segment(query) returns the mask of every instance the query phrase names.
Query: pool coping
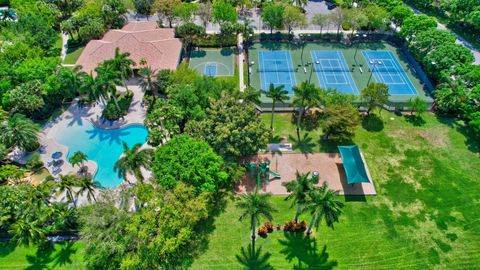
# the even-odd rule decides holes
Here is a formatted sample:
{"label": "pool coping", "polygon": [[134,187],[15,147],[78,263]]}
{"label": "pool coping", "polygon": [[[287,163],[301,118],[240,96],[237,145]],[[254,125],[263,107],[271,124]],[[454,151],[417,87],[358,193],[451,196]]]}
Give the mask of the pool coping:
{"label": "pool coping", "polygon": [[[146,114],[146,108],[141,106],[141,101],[143,93],[137,85],[129,85],[129,89],[134,93],[134,99],[130,107],[127,115],[123,118],[119,120],[105,123],[101,119],[101,112],[105,105],[97,102],[93,105],[81,106],[78,103],[78,98],[74,99],[70,106],[61,114],[47,122],[43,127],[39,135],[39,140],[41,147],[39,152],[41,160],[46,164],[47,169],[56,179],[59,174],[65,175],[70,174],[77,174],[78,169],[70,164],[67,159],[67,155],[69,150],[67,146],[58,142],[54,137],[52,132],[57,132],[62,123],[69,121],[89,121],[94,127],[105,130],[111,130],[124,128],[133,125],[140,125],[145,126],[144,121]],[[63,165],[59,166],[60,171],[54,175],[52,167],[47,164],[52,161],[51,154],[60,150],[62,154]],[[129,180],[124,180],[115,187],[97,187],[94,189],[98,192],[101,190],[117,190],[127,183],[133,182],[129,176]],[[94,177],[98,170],[98,164],[94,161],[89,159],[85,164]],[[145,142],[142,147],[146,146],[148,142]]]}

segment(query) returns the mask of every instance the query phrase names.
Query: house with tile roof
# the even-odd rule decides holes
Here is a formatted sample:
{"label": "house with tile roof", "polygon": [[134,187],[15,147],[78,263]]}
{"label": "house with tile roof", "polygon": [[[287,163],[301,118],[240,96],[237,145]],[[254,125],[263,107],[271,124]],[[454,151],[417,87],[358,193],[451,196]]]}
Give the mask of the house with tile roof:
{"label": "house with tile roof", "polygon": [[140,67],[139,63],[142,59],[146,61],[145,66],[151,67],[155,72],[164,69],[175,70],[180,62],[182,48],[182,44],[180,40],[174,36],[174,28],[159,28],[156,22],[148,22],[130,22],[121,29],[116,29],[108,31],[101,40],[91,40],[87,45],[75,64],[82,66],[82,70],[88,73],[93,72],[96,67],[103,61],[114,58],[115,50],[118,46],[121,52],[129,52],[132,60],[137,63],[136,68]]}

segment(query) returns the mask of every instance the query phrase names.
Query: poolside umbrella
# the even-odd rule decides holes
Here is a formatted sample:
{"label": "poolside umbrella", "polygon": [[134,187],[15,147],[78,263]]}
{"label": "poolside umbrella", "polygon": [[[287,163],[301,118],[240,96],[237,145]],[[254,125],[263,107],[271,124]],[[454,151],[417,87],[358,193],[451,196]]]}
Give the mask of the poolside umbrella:
{"label": "poolside umbrella", "polygon": [[338,146],[339,151],[343,162],[343,166],[345,170],[348,184],[362,183],[366,183],[370,182],[366,171],[365,164],[361,156],[359,149],[357,145],[351,145],[349,146]]}
{"label": "poolside umbrella", "polygon": [[58,151],[56,152],[55,152],[50,156],[54,159],[58,159],[62,157],[62,153]]}

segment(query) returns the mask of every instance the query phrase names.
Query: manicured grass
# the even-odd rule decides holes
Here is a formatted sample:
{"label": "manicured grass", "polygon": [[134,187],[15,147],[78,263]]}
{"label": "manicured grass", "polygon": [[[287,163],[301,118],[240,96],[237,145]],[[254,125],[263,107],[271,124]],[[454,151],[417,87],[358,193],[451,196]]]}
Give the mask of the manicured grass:
{"label": "manicured grass", "polygon": [[[378,195],[373,197],[340,197],[345,204],[341,218],[333,230],[322,225],[311,241],[300,235],[293,235],[275,231],[265,239],[258,239],[256,246],[257,253],[261,248],[261,254],[248,254],[249,236],[249,223],[237,221],[240,213],[235,206],[234,198],[228,200],[225,210],[215,218],[205,248],[192,264],[192,269],[430,269],[480,269],[480,210],[478,196],[480,189],[478,178],[480,171],[479,147],[474,138],[469,137],[468,131],[462,124],[451,119],[438,118],[430,114],[424,114],[424,125],[416,126],[404,117],[383,111],[380,121],[371,121],[358,128],[354,142],[360,146],[375,184]],[[84,269],[80,262],[82,242],[74,244],[76,252],[58,252],[62,246],[56,245],[56,251],[48,256],[28,257],[35,254],[35,250],[2,245],[0,249],[0,264],[2,269],[23,269],[37,260],[39,265],[44,261],[54,269]],[[294,210],[281,196],[271,198],[278,210],[274,215],[274,225],[293,218]],[[275,135],[280,136],[296,135],[294,125],[290,124],[289,115],[276,114]],[[55,257],[64,260],[70,257],[71,263],[55,265]],[[318,140],[322,130],[318,129],[310,133],[314,141]],[[319,153],[321,144],[316,144],[314,151]],[[309,222],[309,216],[305,214],[300,217]],[[269,114],[264,119],[269,122]],[[41,269],[38,265],[32,269]]]}
{"label": "manicured grass", "polygon": [[83,242],[65,242],[53,245],[53,248],[47,248],[43,250],[33,247],[16,246],[5,242],[0,242],[0,269],[60,269],[75,269],[77,270],[86,268],[83,262],[83,254],[82,250],[84,246]]}
{"label": "manicured grass", "polygon": [[[480,163],[478,147],[461,124],[450,119],[437,118],[430,114],[424,116],[425,125],[415,126],[403,117],[382,111],[382,121],[365,125],[370,131],[362,127],[358,129],[354,142],[362,149],[374,181],[378,195],[374,197],[344,197],[345,205],[340,221],[333,230],[325,228],[323,223],[312,244],[300,236],[285,235],[281,232],[275,232],[264,239],[259,239],[256,245],[267,258],[251,256],[250,261],[267,263],[275,269],[433,269],[478,269],[480,265],[480,224],[478,220],[480,209],[478,204]],[[235,256],[241,254],[241,247],[246,248],[249,242],[248,222],[238,222],[239,212],[230,201],[225,212],[216,219],[214,232],[210,236],[207,250],[193,264],[192,269],[253,269],[243,266]],[[280,211],[274,215],[274,224],[281,223],[293,217],[294,211],[282,197],[273,197],[273,201]],[[295,129],[285,121],[275,125],[291,131]],[[292,133],[276,128],[276,135]]]}
{"label": "manicured grass", "polygon": [[79,46],[81,47],[69,48],[68,47],[67,53],[66,55],[63,63],[66,64],[75,64],[77,60],[83,51],[85,47],[83,46]]}

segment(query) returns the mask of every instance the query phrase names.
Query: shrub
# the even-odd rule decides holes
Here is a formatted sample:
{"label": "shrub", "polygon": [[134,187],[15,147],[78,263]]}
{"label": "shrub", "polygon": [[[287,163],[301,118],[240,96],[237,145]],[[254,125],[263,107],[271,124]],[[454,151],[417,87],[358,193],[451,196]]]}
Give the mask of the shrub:
{"label": "shrub", "polygon": [[126,93],[124,97],[122,97],[117,100],[120,109],[119,111],[113,99],[110,100],[105,108],[102,113],[102,116],[107,119],[111,121],[117,120],[124,116],[128,113],[128,110],[133,98],[133,93],[129,92]]}
{"label": "shrub", "polygon": [[8,165],[4,165],[0,166],[0,183],[3,183],[7,181],[8,180],[15,179],[19,179],[23,177],[23,172],[19,167],[15,165],[7,164]]}
{"label": "shrub", "polygon": [[267,228],[268,233],[274,232],[273,231],[273,226],[272,222],[268,221],[264,223],[264,227]]}
{"label": "shrub", "polygon": [[36,170],[40,168],[44,165],[42,160],[40,159],[40,155],[38,152],[34,152],[28,159],[26,165],[27,168],[31,170]]}
{"label": "shrub", "polygon": [[351,24],[347,22],[345,22],[341,24],[342,29],[346,31],[351,29]]}
{"label": "shrub", "polygon": [[284,229],[284,231],[294,232],[298,232],[305,231],[307,227],[305,221],[301,221],[300,223],[296,223],[293,219],[292,221],[289,221],[285,222]]}
{"label": "shrub", "polygon": [[258,235],[262,237],[266,237],[268,232],[268,228],[264,226],[263,226],[259,228],[258,231]]}

